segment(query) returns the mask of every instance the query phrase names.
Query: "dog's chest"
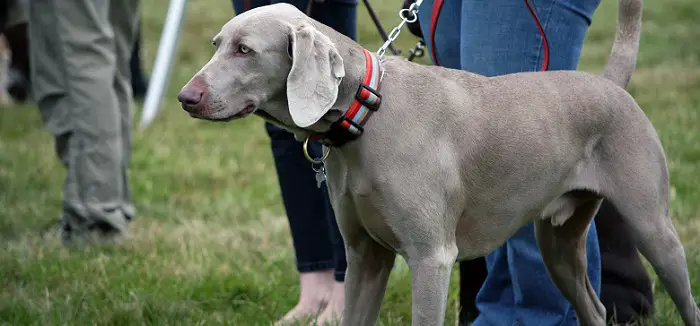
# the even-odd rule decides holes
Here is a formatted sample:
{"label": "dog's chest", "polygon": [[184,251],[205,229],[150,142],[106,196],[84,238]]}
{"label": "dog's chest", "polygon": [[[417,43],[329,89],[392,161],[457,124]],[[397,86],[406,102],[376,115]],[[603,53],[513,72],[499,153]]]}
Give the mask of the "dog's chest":
{"label": "dog's chest", "polygon": [[[376,241],[389,249],[399,252],[401,247],[395,230],[390,226],[395,224],[390,221],[391,217],[387,212],[387,195],[381,191],[375,180],[365,173],[355,173],[345,170],[339,171],[329,168],[328,182],[333,206],[337,219],[351,219],[350,224],[359,223],[366,232]],[[342,221],[338,224],[343,225]]]}

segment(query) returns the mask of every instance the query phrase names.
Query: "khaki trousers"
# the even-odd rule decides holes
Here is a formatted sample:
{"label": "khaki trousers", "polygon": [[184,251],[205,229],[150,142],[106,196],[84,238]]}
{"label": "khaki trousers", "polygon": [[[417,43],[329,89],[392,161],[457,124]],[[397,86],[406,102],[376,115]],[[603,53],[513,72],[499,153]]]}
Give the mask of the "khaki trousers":
{"label": "khaki trousers", "polygon": [[55,138],[56,153],[67,170],[63,191],[63,220],[69,231],[77,233],[95,229],[125,231],[135,212],[131,202],[128,175],[131,145],[132,96],[129,63],[139,15],[139,0],[30,0],[29,5],[29,34],[31,53],[31,72],[33,93],[45,125]]}

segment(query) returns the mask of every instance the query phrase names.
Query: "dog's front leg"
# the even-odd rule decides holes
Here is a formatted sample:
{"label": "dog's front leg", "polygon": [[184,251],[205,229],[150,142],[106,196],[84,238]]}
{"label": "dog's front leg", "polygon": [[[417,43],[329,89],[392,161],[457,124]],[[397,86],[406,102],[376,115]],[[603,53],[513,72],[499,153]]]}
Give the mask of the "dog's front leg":
{"label": "dog's front leg", "polygon": [[347,269],[345,281],[345,291],[346,299],[343,316],[343,325],[357,326],[362,325],[374,325],[377,319],[389,277],[396,255],[395,253],[385,248],[372,239],[364,230],[358,229],[351,235],[344,235],[346,243]]}
{"label": "dog's front leg", "polygon": [[413,300],[412,309],[412,325],[444,325],[448,296],[451,271],[456,259],[458,251],[455,245],[444,245],[422,249],[416,249],[416,253],[409,253],[407,261],[412,275],[412,296]]}

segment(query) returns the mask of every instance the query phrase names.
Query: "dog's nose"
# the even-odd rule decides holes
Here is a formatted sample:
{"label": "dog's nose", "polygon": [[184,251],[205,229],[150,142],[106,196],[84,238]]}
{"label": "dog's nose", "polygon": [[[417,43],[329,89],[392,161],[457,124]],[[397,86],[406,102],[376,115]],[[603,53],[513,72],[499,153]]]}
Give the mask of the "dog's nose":
{"label": "dog's nose", "polygon": [[182,88],[177,97],[183,109],[188,112],[193,113],[206,110],[207,99],[208,95],[208,86],[203,77],[197,75],[188,83]]}
{"label": "dog's nose", "polygon": [[177,97],[179,102],[180,102],[185,106],[189,107],[193,107],[200,103],[204,94],[203,91],[195,87],[187,87],[180,91]]}

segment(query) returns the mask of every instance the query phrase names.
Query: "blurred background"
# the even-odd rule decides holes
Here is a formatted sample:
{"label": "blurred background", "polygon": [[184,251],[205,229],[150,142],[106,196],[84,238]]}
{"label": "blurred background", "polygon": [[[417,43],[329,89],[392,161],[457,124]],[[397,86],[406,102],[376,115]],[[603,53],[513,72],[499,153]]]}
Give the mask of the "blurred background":
{"label": "blurred background", "polygon": [[[168,87],[159,116],[147,130],[134,132],[131,178],[133,195],[139,214],[131,226],[132,238],[126,245],[105,250],[87,248],[81,251],[65,250],[56,239],[41,238],[40,230],[58,218],[64,172],[54,153],[52,136],[43,128],[37,108],[30,102],[22,105],[2,103],[0,109],[0,324],[213,324],[262,325],[275,320],[296,303],[298,285],[292,246],[263,120],[252,118],[221,124],[192,119],[181,108],[176,98],[178,90],[208,61],[213,51],[210,40],[234,14],[229,0],[201,0],[189,2]],[[671,213],[687,249],[696,294],[700,291],[700,4],[695,0],[645,1],[642,41],[636,70],[629,89],[657,129],[666,151],[671,175]],[[595,14],[578,69],[600,73],[609,53],[616,26],[617,0],[605,0]],[[408,325],[411,311],[410,273],[401,259],[394,270],[381,313],[381,325]],[[144,73],[150,74],[168,6],[168,0],[142,0],[142,56]],[[374,52],[383,42],[364,7],[360,7],[358,23],[359,43]],[[388,32],[398,23],[402,1],[372,1],[372,5]],[[676,310],[657,284],[657,324],[681,325]],[[396,44],[405,57],[418,40],[404,29]],[[448,322],[454,324],[456,311],[458,272],[453,273]],[[138,121],[141,107],[138,103],[134,121]],[[428,63],[427,56],[418,61]]]}

